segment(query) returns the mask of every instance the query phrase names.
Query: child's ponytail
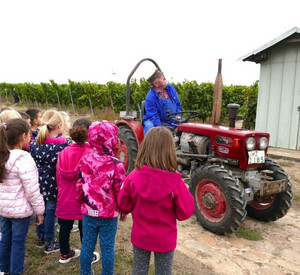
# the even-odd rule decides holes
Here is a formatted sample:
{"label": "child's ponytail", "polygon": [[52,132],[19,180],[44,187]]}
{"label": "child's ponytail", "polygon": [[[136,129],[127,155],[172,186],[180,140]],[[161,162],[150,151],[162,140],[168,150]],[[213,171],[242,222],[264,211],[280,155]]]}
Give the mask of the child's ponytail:
{"label": "child's ponytail", "polygon": [[42,145],[45,140],[47,137],[49,132],[48,127],[47,123],[46,125],[45,123],[40,129],[36,138],[36,141],[38,145]]}
{"label": "child's ponytail", "polygon": [[60,126],[64,127],[64,120],[60,113],[58,111],[54,110],[49,110],[45,112],[42,117],[43,125],[40,129],[40,130],[36,138],[36,141],[38,145],[42,145],[43,143],[49,135],[49,132],[53,129],[55,129],[58,125],[62,125]]}
{"label": "child's ponytail", "polygon": [[3,123],[0,127],[0,183],[1,183],[6,173],[5,164],[7,161],[9,157],[10,152],[9,151],[7,141],[7,135],[6,131],[7,127],[6,123]]}

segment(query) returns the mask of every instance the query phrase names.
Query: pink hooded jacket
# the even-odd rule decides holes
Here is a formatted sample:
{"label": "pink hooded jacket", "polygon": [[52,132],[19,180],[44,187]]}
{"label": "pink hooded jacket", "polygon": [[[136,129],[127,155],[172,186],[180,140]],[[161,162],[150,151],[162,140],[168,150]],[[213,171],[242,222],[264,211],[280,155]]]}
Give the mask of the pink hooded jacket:
{"label": "pink hooded jacket", "polygon": [[81,209],[83,214],[93,217],[112,218],[119,216],[119,209],[117,203],[117,197],[122,183],[125,178],[125,170],[122,162],[113,156],[115,150],[117,145],[118,137],[118,129],[116,125],[108,121],[95,121],[89,128],[88,134],[90,146],[93,148],[93,152],[84,156],[81,160],[80,167],[81,177],[77,183],[77,200],[82,204]]}
{"label": "pink hooded jacket", "polygon": [[79,168],[79,163],[82,157],[87,154],[93,152],[88,143],[81,144],[73,143],[67,147],[59,153],[56,168],[56,176],[58,191],[57,205],[56,212],[56,216],[62,219],[71,220],[81,220],[82,218],[81,207],[80,203],[76,201],[76,184],[78,180]]}
{"label": "pink hooded jacket", "polygon": [[181,178],[181,174],[164,170],[151,168],[144,164],[143,169],[133,170],[127,177],[120,191],[118,198],[119,208],[126,214],[132,212],[133,224],[131,236],[131,241],[134,246],[148,251],[161,252],[169,252],[175,249],[177,240],[177,229],[176,220],[186,220],[192,215],[195,209],[193,198]]}
{"label": "pink hooded jacket", "polygon": [[34,213],[41,216],[44,212],[45,208],[43,197],[40,193],[38,178],[38,171],[35,162],[29,153],[25,151],[16,149],[10,151],[9,158],[5,165],[7,172],[1,184],[0,182],[0,216],[11,218],[25,218],[32,215]]}

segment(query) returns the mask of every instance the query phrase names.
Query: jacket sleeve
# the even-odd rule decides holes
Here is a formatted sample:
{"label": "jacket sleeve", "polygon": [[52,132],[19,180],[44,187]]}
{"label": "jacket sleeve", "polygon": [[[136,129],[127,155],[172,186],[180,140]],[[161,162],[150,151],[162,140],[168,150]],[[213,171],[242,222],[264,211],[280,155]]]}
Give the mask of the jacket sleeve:
{"label": "jacket sleeve", "polygon": [[186,220],[187,219],[191,217],[195,210],[194,202],[194,198],[193,197],[187,188],[183,181],[180,181],[173,193],[174,197],[173,202],[174,200],[176,218],[180,221]]}
{"label": "jacket sleeve", "polygon": [[170,85],[172,90],[173,96],[176,106],[176,112],[181,112],[182,110],[181,103],[179,99],[178,95],[175,88],[173,87],[175,86]]}
{"label": "jacket sleeve", "polygon": [[116,200],[117,200],[120,190],[122,183],[124,180],[126,176],[126,175],[123,163],[119,161],[116,165],[116,167],[114,175],[114,195]]}
{"label": "jacket sleeve", "polygon": [[155,96],[151,90],[150,90],[146,98],[145,103],[145,110],[147,119],[149,119],[153,122],[154,126],[161,126],[161,122],[158,110],[157,103]]}
{"label": "jacket sleeve", "polygon": [[29,203],[30,203],[36,214],[41,215],[45,212],[45,207],[43,197],[40,192],[39,184],[38,179],[38,173],[36,165],[32,157],[31,157],[29,153],[28,155],[21,159],[19,165],[19,176],[22,182],[23,187],[25,192],[25,195]]}
{"label": "jacket sleeve", "polygon": [[81,162],[79,165],[78,180],[76,186],[76,199],[78,203],[82,204],[83,202],[84,195],[83,190],[84,179],[82,175],[81,168],[81,164],[82,166]]}
{"label": "jacket sleeve", "polygon": [[56,178],[57,186],[59,185],[60,179],[60,169],[58,169],[60,166],[61,160],[60,162],[61,154],[59,154],[57,159],[56,168]]}
{"label": "jacket sleeve", "polygon": [[132,181],[130,175],[132,174],[129,174],[123,183],[121,187],[120,191],[118,195],[118,205],[121,211],[125,214],[131,213],[133,211],[134,207],[132,199]]}

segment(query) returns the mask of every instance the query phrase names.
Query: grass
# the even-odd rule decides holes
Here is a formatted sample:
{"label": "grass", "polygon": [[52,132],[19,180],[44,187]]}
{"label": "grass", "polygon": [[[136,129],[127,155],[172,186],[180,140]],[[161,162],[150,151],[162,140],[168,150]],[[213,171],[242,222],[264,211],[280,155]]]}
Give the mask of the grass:
{"label": "grass", "polygon": [[[58,262],[61,253],[57,252],[47,255],[44,253],[43,248],[39,248],[35,246],[36,242],[35,225],[31,225],[29,231],[27,238],[26,247],[26,253],[25,260],[26,266],[25,270],[24,275],[37,275],[48,274],[70,275],[68,274],[76,275],[80,275],[80,258],[73,259],[68,264],[62,264]],[[124,275],[127,274],[131,274],[133,261],[132,252],[119,247],[116,240],[115,261],[115,267],[114,274]],[[72,248],[80,248],[81,245],[79,236],[79,232],[74,232],[76,233],[71,233],[70,243]],[[101,274],[101,260],[92,266],[96,274]],[[99,253],[99,243],[98,241],[96,248]]]}
{"label": "grass", "polygon": [[[27,238],[25,259],[26,267],[23,275],[47,275],[51,274],[62,275],[80,275],[80,257],[72,260],[66,264],[59,263],[60,252],[52,253],[48,255],[45,254],[43,248],[36,247],[36,236],[35,231],[36,227],[34,224],[30,226]],[[132,274],[133,256],[130,241],[130,231],[126,235],[122,230],[118,230],[117,233],[115,247],[115,259],[114,274],[119,275],[123,275]],[[80,249],[81,244],[79,235],[79,231],[71,234],[70,239],[70,244],[71,248]],[[95,274],[101,274],[101,258],[100,261],[91,266],[93,267]],[[154,268],[153,257],[152,256],[150,263],[149,275],[155,275]],[[99,251],[99,240],[96,246],[96,251]]]}
{"label": "grass", "polygon": [[300,195],[295,194],[294,196],[294,200],[299,201],[300,201]]}
{"label": "grass", "polygon": [[242,227],[239,228],[237,232],[235,232],[235,235],[239,238],[243,238],[248,240],[255,241],[263,240],[262,236],[257,232],[258,231],[248,229],[242,226]]}

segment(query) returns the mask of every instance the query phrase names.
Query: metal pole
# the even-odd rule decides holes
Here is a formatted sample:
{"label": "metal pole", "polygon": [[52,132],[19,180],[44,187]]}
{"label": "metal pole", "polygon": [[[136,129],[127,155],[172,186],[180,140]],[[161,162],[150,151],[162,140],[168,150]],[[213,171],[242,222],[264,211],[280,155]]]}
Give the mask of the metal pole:
{"label": "metal pole", "polygon": [[74,106],[73,101],[71,90],[72,89],[69,89],[70,99],[71,97],[71,102],[73,110],[74,116],[75,114],[75,110]]}
{"label": "metal pole", "polygon": [[132,76],[137,69],[140,65],[142,62],[147,61],[151,61],[156,67],[157,68],[161,71],[161,70],[157,63],[152,59],[148,58],[143,58],[145,59],[140,60],[133,69],[127,79],[126,86],[126,116],[129,116],[130,106],[130,80]]}
{"label": "metal pole", "polygon": [[90,94],[88,94],[89,96],[89,101],[92,115],[94,117],[93,107],[92,104]]}
{"label": "metal pole", "polygon": [[26,106],[30,106],[28,104],[27,91],[25,91],[24,96],[25,94]]}
{"label": "metal pole", "polygon": [[49,109],[47,97],[47,91],[45,89],[46,99],[46,103],[47,109]]}
{"label": "metal pole", "polygon": [[56,89],[56,93],[58,101],[59,106],[59,110],[61,110],[61,106],[59,97],[58,92]]}
{"label": "metal pole", "polygon": [[115,114],[114,110],[113,101],[111,95],[109,95],[111,103],[112,110],[114,119],[115,119]]}
{"label": "metal pole", "polygon": [[6,97],[6,102],[8,105],[8,98],[7,89],[5,89]]}
{"label": "metal pole", "polygon": [[34,91],[34,96],[36,108],[38,109],[38,105],[35,93]]}
{"label": "metal pole", "polygon": [[300,122],[300,106],[298,106],[299,117],[298,122],[297,134],[296,145],[296,150],[299,150],[298,145],[299,134]]}

